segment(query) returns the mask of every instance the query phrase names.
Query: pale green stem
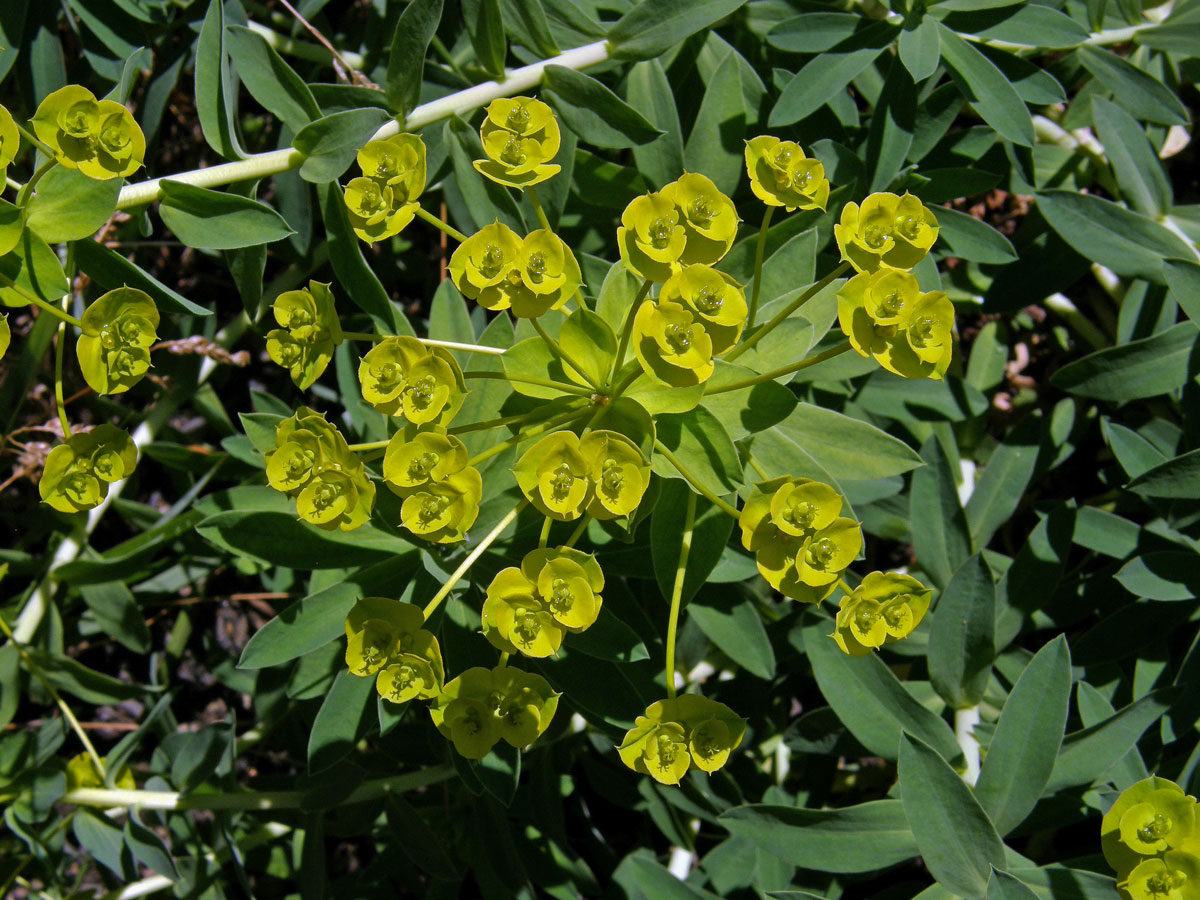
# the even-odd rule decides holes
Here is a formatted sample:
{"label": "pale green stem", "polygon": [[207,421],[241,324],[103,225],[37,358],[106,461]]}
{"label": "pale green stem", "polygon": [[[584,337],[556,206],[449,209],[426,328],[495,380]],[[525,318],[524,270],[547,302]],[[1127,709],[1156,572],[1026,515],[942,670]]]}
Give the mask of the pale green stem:
{"label": "pale green stem", "polygon": [[[526,422],[529,420],[538,418],[543,409],[538,408],[528,412],[470,424],[447,428],[447,434],[456,435],[485,430]],[[582,400],[576,399],[568,402],[569,408],[582,409],[579,405]]]}
{"label": "pale green stem", "polygon": [[13,121],[22,136],[31,143],[46,156],[52,158],[56,155],[54,149],[49,146],[38,138],[34,132],[32,132],[19,121]]}
{"label": "pale green stem", "polygon": [[[116,789],[78,788],[63,795],[60,801],[75,805],[106,808],[125,806],[167,810],[228,810],[263,811],[300,808],[308,795],[301,791],[278,791],[210,792],[183,794],[177,792]],[[342,805],[348,805],[392,794],[398,794],[454,778],[455,770],[450,766],[434,766],[414,772],[366,782],[355,789],[342,801]]]}
{"label": "pale green stem", "polygon": [[63,321],[78,328],[82,327],[80,320],[53,305],[0,273],[0,284],[10,288],[34,305]]}
{"label": "pale green stem", "polygon": [[559,358],[564,364],[569,364],[574,371],[582,377],[593,390],[600,390],[601,386],[596,383],[587,373],[585,369],[566,351],[562,348],[561,344],[548,334],[537,318],[531,318],[529,321],[553,354]]}
{"label": "pale green stem", "polygon": [[[446,349],[492,356],[502,356],[506,351],[502,348],[426,338],[414,338],[429,347],[438,347]],[[367,341],[378,343],[395,336],[370,333],[342,331],[343,338],[348,340]]]}
{"label": "pale green stem", "polygon": [[752,347],[805,303],[827,287],[850,268],[850,262],[844,262],[819,281],[814,284],[788,305],[741,344],[733,348],[724,358],[728,361],[734,360]]}
{"label": "pale green stem", "polygon": [[525,189],[527,190],[536,215],[543,229],[549,232],[553,231],[547,217],[535,187],[531,185]]}
{"label": "pale green stem", "polygon": [[469,570],[474,563],[487,549],[508,527],[528,502],[523,497],[514,507],[479,543],[463,561],[424,608],[423,615],[426,622],[445,598]]}
{"label": "pale green stem", "polygon": [[704,390],[706,395],[713,395],[742,389],[773,380],[779,377],[805,369],[835,357],[851,349],[851,345],[848,341],[816,356],[797,363],[790,364],[753,377]]}
{"label": "pale green stem", "polygon": [[552,517],[546,516],[540,532],[539,538],[538,549],[543,549],[548,545],[550,532],[553,521]]}
{"label": "pale green stem", "polygon": [[51,697],[82,743],[101,777],[106,777],[104,761],[97,751],[72,711],[52,684],[31,657],[27,654],[23,643],[17,639],[2,616],[0,616],[0,630],[13,646],[32,675],[36,678]]}
{"label": "pale green stem", "polygon": [[716,495],[706,487],[702,485],[678,458],[664,445],[660,441],[656,440],[654,445],[655,451],[663,455],[689,484],[692,488],[703,496],[711,503],[734,518],[740,518],[740,513],[738,509]]}
{"label": "pale green stem", "polygon": [[[489,81],[419,106],[402,122],[395,120],[385,123],[371,139],[389,138],[404,130],[415,132],[433,123],[457,114],[464,114],[486,105],[496,98],[518,94],[535,87],[541,82],[546,66],[555,65],[578,70],[606,62],[610,56],[607,41],[597,42],[567,51],[556,57],[510,71],[503,81]],[[247,180],[259,179],[300,167],[305,155],[293,147],[249,156],[242,160],[190,171],[171,176],[167,179],[209,188]],[[152,179],[123,187],[116,206],[122,210],[143,206],[162,198],[161,179]]]}
{"label": "pale green stem", "polygon": [[443,221],[438,217],[429,212],[419,205],[415,210],[416,216],[426,222],[432,225],[436,228],[461,244],[467,240],[467,236]]}
{"label": "pale green stem", "polygon": [[524,383],[553,389],[565,394],[574,394],[586,397],[591,397],[593,393],[591,389],[546,379],[542,379],[513,375],[508,373],[481,371],[469,371],[463,373],[464,378],[479,378],[495,380],[503,380],[515,383]]}
{"label": "pale green stem", "polygon": [[[71,433],[70,426],[66,411],[63,387],[63,363],[66,338],[66,321],[60,321],[57,332],[55,352],[55,396],[57,412],[63,430],[64,438],[69,438]],[[63,312],[65,313],[72,294],[68,294],[63,297]]]}
{"label": "pale green stem", "polygon": [[768,476],[759,462],[752,456],[748,456],[747,460],[750,465],[763,481],[769,480]]}
{"label": "pale green stem", "polygon": [[348,449],[353,452],[363,452],[374,451],[382,449],[386,449],[390,442],[389,440],[384,440],[380,441],[351,444],[348,445]]}
{"label": "pale green stem", "polygon": [[760,228],[756,247],[754,277],[751,302],[749,309],[746,329],[752,329],[755,323],[758,308],[767,235],[775,207],[767,204]]}
{"label": "pale green stem", "polygon": [[590,514],[585,512],[572,532],[564,546],[571,548],[575,546],[586,530],[591,518]]}
{"label": "pale green stem", "polygon": [[473,466],[527,440],[537,436],[560,425],[566,424],[588,414],[587,408],[575,409],[546,421],[521,430],[511,437],[484,450],[469,459],[468,466]]}
{"label": "pale green stem", "polygon": [[611,371],[605,385],[611,386],[623,365],[631,338],[636,314],[649,292],[653,282],[647,277],[644,281],[626,315],[618,348]]}
{"label": "pale green stem", "polygon": [[677,629],[687,565],[692,541],[696,508],[696,493],[688,492],[684,526],[681,547],[673,585],[666,643],[666,652],[665,673],[668,698],[673,700],[676,696],[675,673],[675,656]]}
{"label": "pale green stem", "polygon": [[22,188],[17,197],[17,205],[23,208],[27,203],[37,184],[48,171],[58,164],[56,158],[52,155],[35,171],[30,179]]}
{"label": "pale green stem", "polygon": [[980,744],[974,733],[974,729],[980,722],[980,709],[977,704],[971,707],[955,710],[955,735],[965,761],[965,768],[961,776],[964,782],[973,787],[976,783],[980,774],[981,764]]}

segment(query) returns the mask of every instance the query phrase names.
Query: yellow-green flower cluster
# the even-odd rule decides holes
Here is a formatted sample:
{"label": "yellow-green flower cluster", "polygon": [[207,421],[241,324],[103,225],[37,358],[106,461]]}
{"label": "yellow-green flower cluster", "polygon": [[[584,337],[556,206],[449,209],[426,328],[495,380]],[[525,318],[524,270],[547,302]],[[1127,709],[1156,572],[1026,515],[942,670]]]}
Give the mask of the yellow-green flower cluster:
{"label": "yellow-green flower cluster", "polygon": [[833,592],[842,573],[857,556],[863,544],[861,528],[854,520],[840,516],[844,499],[829,485],[803,478],[783,477],[757,485],[741,511],[739,519],[743,546],[754,553],[759,573],[776,589],[791,599],[817,604]]}
{"label": "yellow-green flower cluster", "polygon": [[873,272],[881,268],[910,270],[927,254],[937,238],[939,227],[935,216],[916,197],[908,193],[901,196],[886,192],[877,192],[868,196],[861,205],[851,202],[843,208],[839,223],[834,225],[834,234],[843,258],[859,272]]}
{"label": "yellow-green flower cluster", "polygon": [[563,521],[575,519],[586,513],[595,518],[604,520],[627,516],[636,509],[649,484],[649,465],[640,449],[631,440],[616,432],[597,429],[580,438],[570,431],[558,431],[545,436],[524,453],[513,470],[520,488],[530,503],[544,515]]}
{"label": "yellow-green flower cluster", "polygon": [[549,162],[557,155],[561,140],[560,130],[553,112],[545,102],[526,97],[496,98],[488,106],[480,134],[486,159],[473,161],[474,168],[486,177],[500,184],[521,189],[544,181],[558,173],[561,167]]}
{"label": "yellow-green flower cluster", "polygon": [[627,732],[618,752],[623,762],[631,769],[651,776],[659,783],[677,785],[693,763],[704,772],[710,773],[722,768],[731,752],[740,744],[745,732],[745,721],[724,704],[695,694],[684,694],[674,698],[653,703],[636,719],[634,728]]}
{"label": "yellow-green flower cluster", "polygon": [[307,407],[301,407],[295,414],[279,423],[276,430],[276,448],[266,454],[266,469],[269,485],[296,500],[298,516],[323,529],[349,531],[362,526],[369,518],[375,501],[375,488],[360,460],[350,449],[339,431],[320,414]]}
{"label": "yellow-green flower cluster", "polygon": [[288,370],[295,385],[303,391],[311,386],[328,365],[335,349],[344,339],[330,284],[310,280],[308,289],[289,291],[278,295],[272,306],[274,317],[281,328],[270,331],[266,337],[267,350],[272,361]]}
{"label": "yellow-green flower cluster", "polygon": [[830,187],[821,161],[806,156],[798,144],[763,134],[746,142],[745,159],[753,193],[768,206],[783,207],[789,212],[796,210],[826,209]]}
{"label": "yellow-green flower cluster", "polygon": [[383,475],[388,488],[404,499],[401,512],[403,525],[415,535],[430,542],[445,543],[461,541],[477,518],[482,491],[482,480],[478,470],[468,465],[468,450],[459,439],[434,428],[417,432],[411,428],[395,434],[390,440],[384,456]]}
{"label": "yellow-green flower cluster", "polygon": [[464,398],[465,385],[460,367],[452,355],[444,348],[428,347],[415,338],[400,336],[385,339],[370,350],[360,361],[359,375],[363,399],[378,411],[390,416],[403,416],[411,425],[444,424],[449,421],[461,406]]}
{"label": "yellow-green flower cluster", "polygon": [[81,319],[81,335],[77,342],[77,355],[82,372],[89,386],[99,394],[114,394],[127,391],[142,379],[150,366],[149,348],[157,341],[156,331],[160,318],[155,303],[149,295],[135,288],[124,287],[105,293],[88,307]]}
{"label": "yellow-green flower cluster", "polygon": [[841,598],[834,632],[832,636],[842,650],[851,656],[863,656],[885,644],[889,644],[907,637],[921,622],[929,607],[932,592],[910,575],[878,572],[867,574],[857,589]]}
{"label": "yellow-green flower cluster", "polygon": [[940,381],[951,362],[953,345],[954,307],[942,291],[921,292],[916,278],[910,272],[881,268],[872,273],[861,273],[850,280],[838,291],[838,313],[840,326],[855,350],[865,357],[872,357],[887,370],[907,378],[929,377]]}
{"label": "yellow-green flower cluster", "polygon": [[14,119],[8,109],[0,104],[0,182],[6,177],[8,167],[16,157],[20,147],[20,134]]}
{"label": "yellow-green flower cluster", "polygon": [[524,748],[534,742],[548,727],[556,710],[559,696],[543,677],[507,666],[490,669],[476,667],[469,669],[447,684],[430,707],[431,717],[438,730],[451,741],[459,754],[470,759],[483,759],[501,738],[513,747]]}
{"label": "yellow-green flower cluster", "polygon": [[735,241],[739,220],[734,204],[706,176],[690,172],[656,192],[635,198],[624,210],[617,233],[620,255],[627,268],[638,276],[657,282],[665,282],[683,267],[697,264],[713,265],[725,256]]}
{"label": "yellow-green flower cluster", "polygon": [[440,693],[444,680],[444,666],[437,638],[425,628],[423,614],[417,606],[391,599],[372,597],[358,600],[344,621],[347,644],[345,659],[349,671],[356,676],[365,677],[375,676],[378,695],[398,705],[413,699],[432,699]]}
{"label": "yellow-green flower cluster", "polygon": [[109,485],[128,477],[134,470],[137,460],[137,449],[128,433],[105,423],[85,432],[77,432],[69,436],[65,443],[52,449],[46,459],[39,487],[41,499],[56,510],[69,513],[89,510],[97,506],[107,496]]}
{"label": "yellow-green flower cluster", "polygon": [[130,175],[143,164],[146,146],[144,135],[130,112],[122,104],[109,100],[98,100],[86,87],[69,85],[49,94],[40,104],[32,120],[36,136],[53,150],[58,164],[70,169],[77,169],[91,179],[106,180]]}
{"label": "yellow-green flower cluster", "polygon": [[462,243],[454,252],[449,263],[449,272],[454,284],[463,295],[489,310],[510,309],[517,318],[538,318],[547,311],[561,307],[581,286],[581,269],[570,248],[557,236],[545,229],[534,231],[523,240],[509,227],[497,221],[485,227]]}
{"label": "yellow-green flower cluster", "polygon": [[638,360],[645,372],[657,381],[677,387],[689,386],[704,382],[712,375],[715,367],[714,358],[728,351],[737,343],[746,322],[747,306],[744,290],[731,276],[705,265],[695,264],[682,268],[667,280],[656,299],[642,304],[635,315],[633,330],[633,346]]}
{"label": "yellow-green flower cluster", "polygon": [[351,180],[345,188],[344,199],[351,226],[358,237],[368,243],[374,243],[400,233],[415,216],[426,181],[426,149],[421,137],[411,134],[399,134],[388,138],[369,141],[356,155],[362,175]]}
{"label": "yellow-green flower cluster", "polygon": [[1123,900],[1197,900],[1200,896],[1200,818],[1196,798],[1185,794],[1180,786],[1166,779],[1151,777],[1133,785],[1123,792],[1104,817],[1101,826],[1101,842],[1104,856],[1118,874],[1117,886]]}
{"label": "yellow-green flower cluster", "polygon": [[483,633],[494,646],[503,651],[541,658],[557,653],[566,632],[580,633],[594,623],[600,611],[604,578],[600,567],[592,555],[567,547],[537,549],[525,556],[520,567],[505,568],[496,575],[489,586],[482,610]]}

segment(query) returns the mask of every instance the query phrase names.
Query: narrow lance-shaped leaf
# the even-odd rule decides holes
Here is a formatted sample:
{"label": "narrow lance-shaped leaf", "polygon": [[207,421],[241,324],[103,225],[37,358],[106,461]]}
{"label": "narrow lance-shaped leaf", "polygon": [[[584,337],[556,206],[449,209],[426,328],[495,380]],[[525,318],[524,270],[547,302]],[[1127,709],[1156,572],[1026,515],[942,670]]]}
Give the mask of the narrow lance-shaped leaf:
{"label": "narrow lance-shaped leaf", "polygon": [[933,615],[928,656],[929,675],[935,689],[952,708],[961,709],[979,704],[986,688],[995,652],[995,589],[990,570],[982,557],[977,555],[968,560],[957,570],[939,599]]}
{"label": "narrow lance-shaped leaf", "polygon": [[443,10],[443,0],[413,0],[404,10],[398,21],[392,40],[388,63],[386,82],[388,105],[402,117],[407,116],[419,102],[426,52],[441,19]]}

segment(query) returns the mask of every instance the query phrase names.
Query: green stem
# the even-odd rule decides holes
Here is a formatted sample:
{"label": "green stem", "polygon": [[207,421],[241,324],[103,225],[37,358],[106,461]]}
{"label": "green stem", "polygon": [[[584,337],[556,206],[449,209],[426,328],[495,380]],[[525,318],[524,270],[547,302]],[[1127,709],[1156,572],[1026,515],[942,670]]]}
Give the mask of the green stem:
{"label": "green stem", "polygon": [[751,455],[746,458],[748,462],[758,475],[758,476],[765,481],[770,480],[766,472],[758,461]]}
{"label": "green stem", "polygon": [[549,232],[553,231],[547,217],[535,187],[531,185],[526,189],[538,219],[543,229]]}
{"label": "green stem", "polygon": [[584,533],[591,519],[591,515],[585,512],[572,532],[564,546],[572,549]]}
{"label": "green stem", "polygon": [[[104,808],[135,806],[153,809],[176,810],[227,810],[266,811],[280,809],[297,809],[307,802],[307,793],[300,791],[256,791],[193,793],[185,795],[176,792],[114,789],[78,788],[63,795],[62,801],[71,804]],[[453,766],[434,766],[414,772],[366,782],[358,786],[342,801],[342,805],[357,803],[388,795],[402,793],[451,779],[456,774]]]}
{"label": "green stem", "polygon": [[539,537],[538,549],[543,549],[548,545],[550,532],[553,520],[548,516],[546,516]]}
{"label": "green stem", "polygon": [[0,630],[15,649],[30,672],[40,683],[56,704],[80,740],[94,764],[97,771],[102,777],[106,776],[104,761],[97,751],[72,711],[52,684],[31,657],[27,654],[23,643],[17,639],[2,616],[0,616]]}
{"label": "green stem", "polygon": [[767,235],[775,207],[767,204],[760,228],[756,247],[754,277],[752,295],[746,328],[751,330],[754,326],[758,308]]}
{"label": "green stem", "polygon": [[508,381],[514,383],[522,383],[554,389],[566,394],[574,394],[585,397],[591,397],[594,392],[590,389],[575,385],[570,385],[555,381],[514,375],[501,372],[475,371],[463,372],[464,378],[479,378]]}
{"label": "green stem", "polygon": [[708,501],[736,519],[740,517],[740,510],[720,498],[698,481],[694,476],[665,445],[656,439],[654,446],[655,451],[661,453],[690,485]]}
{"label": "green stem", "polygon": [[617,354],[614,358],[614,364],[605,385],[611,386],[623,365],[630,341],[636,314],[646,297],[653,283],[647,277],[644,281],[626,315],[618,348]]}
{"label": "green stem", "polygon": [[666,654],[665,671],[668,699],[676,699],[675,675],[675,656],[677,629],[687,565],[692,541],[696,508],[696,494],[689,491],[681,547],[673,585],[666,643]]}
{"label": "green stem", "polygon": [[348,445],[348,449],[353,452],[364,452],[373,451],[381,449],[386,449],[390,442],[389,440],[384,440],[380,441],[352,444]]}
{"label": "green stem", "polygon": [[506,667],[510,656],[509,651],[502,651],[499,656],[499,660],[496,668],[502,669]]}
{"label": "green stem", "polygon": [[415,215],[430,224],[461,244],[467,240],[467,236],[461,232],[444,222],[438,217],[429,212],[420,206],[416,206]]}
{"label": "green stem", "polygon": [[64,322],[68,323],[78,328],[82,327],[80,320],[74,317],[21,286],[4,275],[0,273],[0,284],[13,290],[25,299]]}
{"label": "green stem", "polygon": [[772,380],[779,377],[805,369],[837,356],[851,349],[851,344],[847,341],[842,344],[800,362],[787,365],[753,377],[722,385],[705,391],[705,395],[712,395],[739,390]]}
{"label": "green stem", "polygon": [[588,414],[588,410],[578,408],[546,421],[521,430],[511,437],[482,451],[468,460],[467,466],[473,466],[529,439]]}
{"label": "green stem", "polygon": [[19,121],[14,120],[14,123],[22,136],[40,150],[46,156],[52,158],[56,155],[54,149],[39,139],[34,132],[31,131]]}
{"label": "green stem", "polygon": [[[438,347],[446,349],[492,356],[502,356],[505,352],[503,348],[489,347],[488,346],[426,338],[414,338],[427,347]],[[343,331],[342,335],[345,340],[367,341],[378,343],[395,336],[370,333]]]}
{"label": "green stem", "polygon": [[[496,428],[521,423],[525,423],[529,420],[538,418],[543,409],[539,408],[528,412],[470,424],[452,427],[447,429],[447,434],[457,435]],[[568,401],[570,408],[581,409],[579,400]]]}
{"label": "green stem", "polygon": [[474,563],[513,521],[528,502],[523,497],[513,508],[479,543],[463,561],[438,591],[424,609],[423,614],[426,621],[433,614],[444,599],[469,570]]}
{"label": "green stem", "polygon": [[32,192],[37,184],[48,171],[57,165],[57,160],[52,154],[49,159],[45,162],[35,171],[30,179],[22,188],[18,194],[17,201],[17,206],[24,208],[25,207]]}
{"label": "green stem", "polygon": [[768,333],[785,320],[811,298],[823,290],[850,268],[850,262],[843,262],[831,272],[800,295],[741,344],[733,348],[724,358],[728,361],[732,361],[751,348]]}
{"label": "green stem", "polygon": [[[55,357],[55,382],[54,387],[57,412],[64,434],[64,438],[69,438],[71,434],[70,424],[66,412],[63,385],[63,367],[64,351],[66,340],[66,321],[60,321],[56,338]],[[64,312],[71,295],[67,294],[63,299]]]}
{"label": "green stem", "polygon": [[614,399],[623,395],[643,373],[640,367],[633,371],[618,385],[612,391],[612,396]]}
{"label": "green stem", "polygon": [[570,365],[587,383],[594,390],[600,390],[600,386],[587,374],[585,369],[569,354],[562,348],[561,344],[548,334],[537,318],[528,319],[534,328],[551,351],[555,355],[563,362]]}

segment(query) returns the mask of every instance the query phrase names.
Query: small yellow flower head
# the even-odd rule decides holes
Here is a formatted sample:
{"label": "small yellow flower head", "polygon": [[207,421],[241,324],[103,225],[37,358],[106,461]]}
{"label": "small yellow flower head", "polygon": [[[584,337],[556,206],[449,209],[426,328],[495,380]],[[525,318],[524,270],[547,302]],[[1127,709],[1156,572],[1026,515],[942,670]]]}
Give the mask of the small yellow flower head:
{"label": "small yellow flower head", "polygon": [[298,515],[303,519],[326,530],[350,531],[363,525],[370,517],[375,498],[375,486],[368,476],[360,459],[351,451],[342,435],[322,415],[302,406],[294,415],[280,422],[276,431],[276,448],[266,454],[266,468],[269,485],[296,500]]}
{"label": "small yellow flower head", "polygon": [[683,304],[660,299],[656,302],[643,303],[635,315],[633,331],[633,346],[638,360],[645,372],[661,382],[678,387],[690,386],[706,381],[714,371],[712,340],[700,316]]}
{"label": "small yellow flower head", "polygon": [[513,470],[521,490],[532,505],[544,515],[563,521],[576,519],[583,514],[591,498],[591,484],[588,461],[580,451],[579,437],[568,431],[557,431],[543,437],[521,456]]}
{"label": "small yellow flower head", "polygon": [[127,391],[141,380],[150,367],[149,349],[157,339],[156,329],[159,322],[159,313],[153,300],[148,294],[133,288],[123,287],[104,294],[89,306],[82,316],[82,333],[77,342],[77,355],[82,372],[89,386],[99,394],[114,394]]}
{"label": "small yellow flower head", "polygon": [[450,476],[466,468],[469,455],[464,444],[456,437],[435,431],[424,431],[410,437],[403,432],[397,432],[390,440],[384,456],[383,476],[390,488],[403,497],[427,484],[443,482]]}
{"label": "small yellow flower head", "polygon": [[677,268],[687,246],[688,236],[679,211],[671,197],[661,192],[635,197],[623,212],[617,234],[620,255],[625,265],[637,276],[664,283]]}
{"label": "small yellow flower head", "polygon": [[559,696],[541,676],[507,666],[490,670],[480,667],[471,668],[447,684],[429,708],[432,720],[440,732],[451,741],[459,754],[470,759],[483,759],[501,738],[514,747],[523,748],[533,743],[548,727],[556,710]]}
{"label": "small yellow flower head", "polygon": [[415,535],[430,542],[445,543],[461,541],[477,518],[482,491],[482,478],[474,467],[467,467],[437,482],[432,481],[408,494],[403,503],[401,513],[403,525]]}
{"label": "small yellow flower head", "polygon": [[1168,851],[1160,858],[1153,858],[1142,861],[1132,870],[1124,881],[1118,882],[1118,890],[1133,900],[1196,900],[1200,895],[1200,857],[1186,851]]}
{"label": "small yellow flower head", "polygon": [[[89,753],[83,752],[70,759],[66,766],[66,790],[71,791],[83,788],[105,788],[104,778]],[[128,767],[123,767],[114,781],[114,785],[117,789],[136,790],[136,783],[132,773]],[[107,762],[107,757],[101,757],[102,762]]]}
{"label": "small yellow flower head", "polygon": [[649,775],[662,784],[678,784],[692,763],[709,774],[725,765],[731,751],[740,744],[745,732],[745,721],[724,704],[692,693],[653,703],[635,721],[635,727],[628,732],[618,750],[621,759],[631,769]]}
{"label": "small yellow flower head", "polygon": [[540,658],[556,654],[566,632],[578,633],[591,626],[597,618],[602,602],[603,575],[594,557],[571,548],[561,547],[553,549],[538,549],[526,555],[520,568],[511,567],[501,570],[489,585],[482,611],[483,633],[493,645],[502,651]]}
{"label": "small yellow flower head", "polygon": [[99,100],[86,88],[76,85],[68,85],[48,95],[40,104],[32,120],[37,137],[53,150],[58,164],[70,169],[77,169],[89,178],[104,180],[128,176],[142,166],[146,147],[144,135],[130,112],[121,104],[108,100]]}
{"label": "small yellow flower head", "polygon": [[424,620],[421,610],[414,605],[386,598],[363,598],[357,602],[348,615],[344,625],[347,638],[346,663],[350,673],[363,677],[375,675],[378,694],[393,703],[403,703],[413,699],[432,699],[440,692],[444,679],[444,666],[438,641],[431,632],[423,628]]}
{"label": "small yellow flower head", "polygon": [[835,237],[843,258],[859,272],[873,272],[883,267],[910,271],[928,252],[938,236],[938,223],[932,212],[915,197],[907,193],[901,197],[891,193],[881,192],[869,195],[860,206],[852,202],[844,206],[839,223],[834,226]]}
{"label": "small yellow flower head", "polygon": [[328,365],[335,349],[344,339],[330,284],[310,281],[308,289],[290,291],[280,294],[273,303],[274,318],[281,327],[270,331],[266,337],[268,354],[275,363],[288,369],[294,384],[303,391],[311,386]]}
{"label": "small yellow flower head", "polygon": [[865,577],[859,587],[841,599],[836,620],[835,632],[831,635],[844,652],[853,656],[863,656],[882,646],[902,639],[910,634],[920,623],[929,607],[931,592],[915,579],[904,574],[873,572]]}
{"label": "small yellow flower head", "polygon": [[489,106],[480,133],[487,159],[473,161],[474,168],[486,177],[500,184],[520,189],[546,180],[559,172],[561,167],[548,162],[557,155],[561,140],[559,126],[550,107],[542,101],[526,97],[496,98]]}
{"label": "small yellow flower head", "polygon": [[1106,859],[1117,872],[1119,879],[1124,879],[1145,857],[1158,855],[1181,848],[1195,853],[1200,835],[1200,817],[1195,798],[1188,796],[1175,782],[1152,776],[1133,785],[1124,791],[1103,818],[1101,826],[1101,846]]}
{"label": "small yellow flower head", "polygon": [[580,452],[587,464],[592,487],[591,499],[585,511],[594,518],[604,520],[627,516],[635,511],[649,485],[650,467],[641,450],[625,436],[612,431],[598,430],[587,433],[580,441]]}
{"label": "small yellow flower head", "polygon": [[864,357],[872,357],[887,370],[904,377],[941,379],[952,360],[954,315],[954,306],[942,291],[921,293],[916,278],[910,272],[881,268],[874,272],[858,274],[838,291],[838,313],[840,326],[857,352]]}
{"label": "small yellow flower head", "polygon": [[713,356],[720,356],[736,344],[745,325],[748,307],[743,289],[731,276],[702,264],[688,265],[672,276],[662,287],[658,300],[678,303],[686,307],[703,327],[711,339]]}
{"label": "small yellow flower head", "polygon": [[763,135],[746,142],[745,151],[746,165],[753,193],[768,206],[784,207],[787,211],[816,209],[825,210],[830,190],[830,186],[820,161],[806,157],[799,145],[791,141],[782,141],[774,136]]}
{"label": "small yellow flower head", "polygon": [[20,147],[20,134],[11,113],[4,106],[0,104],[0,180],[6,177],[7,167],[15,159]]}
{"label": "small yellow flower head", "polygon": [[413,218],[426,182],[426,148],[420,137],[412,134],[399,134],[389,138],[371,141],[358,152],[357,159],[363,176],[351,180],[346,187],[344,197],[351,225],[358,237],[371,244],[400,233]]}
{"label": "small yellow flower head", "polygon": [[785,477],[757,485],[742,510],[739,520],[743,546],[756,554],[756,563],[760,573],[774,588],[789,598],[817,604],[834,591],[842,572],[857,556],[862,546],[861,527],[853,520],[840,516],[843,500],[830,486],[806,479]]}
{"label": "small yellow flower head", "polygon": [[549,310],[560,308],[581,285],[581,272],[578,262],[565,242],[546,229],[533,231],[523,241],[507,226],[497,222],[482,229],[459,246],[451,258],[449,268],[451,278],[461,293],[489,310],[511,309],[517,318],[537,318]]}
{"label": "small yellow flower head", "polygon": [[109,485],[128,477],[134,470],[137,460],[137,448],[127,433],[111,425],[104,424],[85,432],[74,432],[64,443],[51,450],[47,457],[39,484],[40,498],[56,510],[69,513],[91,510],[107,496]]}
{"label": "small yellow flower head", "polygon": [[686,240],[686,244],[679,260],[682,265],[712,265],[724,257],[731,247],[736,237],[739,219],[732,201],[718,189],[710,179],[698,173],[689,173],[662,188],[660,195],[671,201],[676,207]]}
{"label": "small yellow flower head", "polygon": [[427,347],[415,338],[402,336],[389,338],[374,346],[360,361],[359,376],[364,399],[378,411],[391,416],[402,416],[413,425],[448,422],[460,407],[464,399],[465,387],[461,370],[452,355],[446,349]]}

